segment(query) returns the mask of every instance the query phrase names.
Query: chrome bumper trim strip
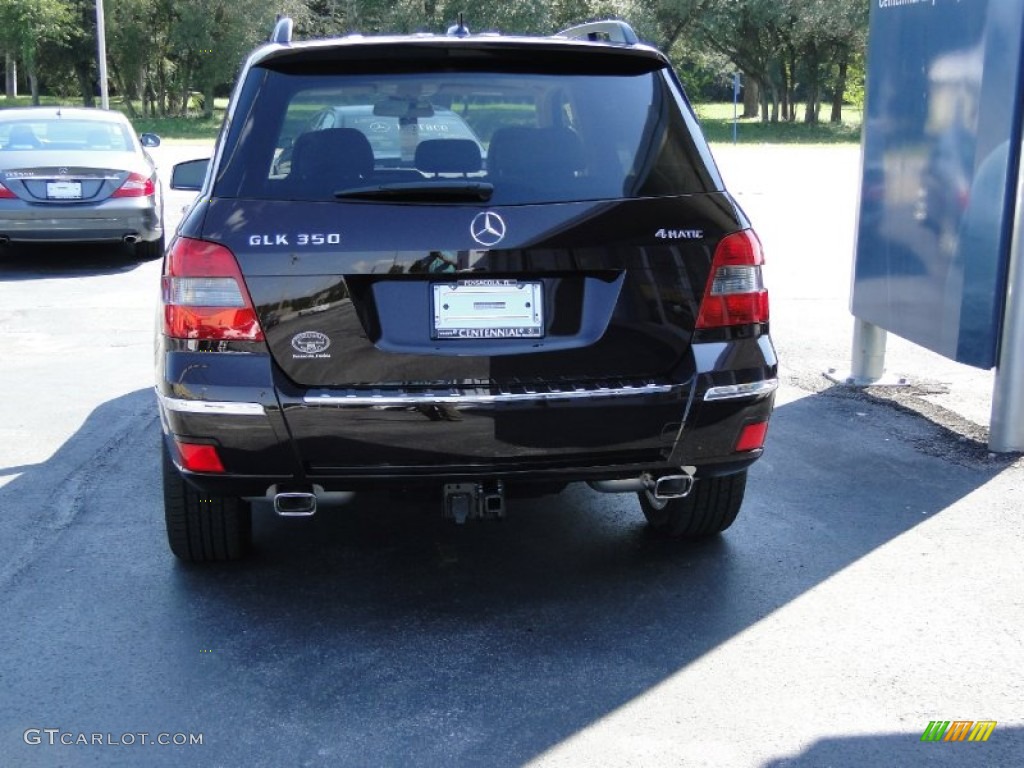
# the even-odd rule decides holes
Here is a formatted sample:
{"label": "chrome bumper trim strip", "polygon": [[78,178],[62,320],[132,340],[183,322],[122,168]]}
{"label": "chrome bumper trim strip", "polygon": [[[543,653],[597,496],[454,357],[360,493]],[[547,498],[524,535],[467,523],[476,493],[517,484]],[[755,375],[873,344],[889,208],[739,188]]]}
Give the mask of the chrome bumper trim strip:
{"label": "chrome bumper trim strip", "polygon": [[528,385],[517,387],[517,391],[501,388],[452,388],[409,391],[371,390],[351,390],[307,395],[303,399],[304,404],[312,406],[412,406],[428,404],[479,405],[505,403],[626,397],[656,394],[668,394],[674,391],[684,391],[684,385],[661,384],[650,382],[632,384],[618,384],[614,386],[583,385],[567,385],[563,388],[548,384],[542,391]]}

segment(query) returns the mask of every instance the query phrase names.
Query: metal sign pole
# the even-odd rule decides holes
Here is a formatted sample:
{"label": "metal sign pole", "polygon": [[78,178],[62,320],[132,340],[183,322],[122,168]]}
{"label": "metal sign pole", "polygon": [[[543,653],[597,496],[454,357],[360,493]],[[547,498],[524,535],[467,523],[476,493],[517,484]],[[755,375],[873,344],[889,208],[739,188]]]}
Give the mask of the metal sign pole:
{"label": "metal sign pole", "polygon": [[96,0],[97,29],[98,63],[101,97],[101,107],[105,110],[109,109],[109,101],[107,75],[107,65],[105,31],[105,15],[104,11],[103,0]]}
{"label": "metal sign pole", "polygon": [[[998,362],[996,371],[991,414],[989,448],[994,452],[1007,452],[1024,451],[1024,165],[1019,163],[1015,207],[1007,281],[1007,290]],[[1024,154],[1024,141],[1020,150]]]}
{"label": "metal sign pole", "polygon": [[859,318],[855,318],[850,376],[846,383],[856,386],[866,386],[879,383],[884,377],[887,331]]}

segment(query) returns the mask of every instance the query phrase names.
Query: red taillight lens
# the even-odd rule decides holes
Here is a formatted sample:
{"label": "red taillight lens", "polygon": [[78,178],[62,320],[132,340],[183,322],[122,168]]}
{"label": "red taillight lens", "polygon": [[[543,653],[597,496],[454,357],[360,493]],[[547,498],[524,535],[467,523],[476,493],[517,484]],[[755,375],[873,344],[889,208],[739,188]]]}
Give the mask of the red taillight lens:
{"label": "red taillight lens", "polygon": [[0,199],[17,199],[16,195],[9,189],[0,182]]}
{"label": "red taillight lens", "polygon": [[743,428],[737,442],[735,449],[738,452],[755,450],[763,447],[766,436],[768,425],[768,421],[759,423],[749,424]]}
{"label": "red taillight lens", "polygon": [[761,270],[764,259],[760,242],[752,230],[745,230],[727,236],[720,241],[713,259],[710,276],[696,324],[697,329],[703,329],[768,322],[769,316],[768,294],[764,287]]}
{"label": "red taillight lens", "polygon": [[111,196],[115,198],[120,198],[143,197],[155,195],[155,182],[153,178],[147,178],[137,173],[130,173],[121,185]]}
{"label": "red taillight lens", "polygon": [[264,336],[237,263],[230,249],[214,243],[181,237],[175,240],[168,252],[163,280],[164,332],[169,337],[186,339],[262,341]]}
{"label": "red taillight lens", "polygon": [[225,469],[215,446],[204,444],[197,444],[180,442],[176,440],[176,444],[179,451],[184,469],[194,472],[217,473],[224,473]]}

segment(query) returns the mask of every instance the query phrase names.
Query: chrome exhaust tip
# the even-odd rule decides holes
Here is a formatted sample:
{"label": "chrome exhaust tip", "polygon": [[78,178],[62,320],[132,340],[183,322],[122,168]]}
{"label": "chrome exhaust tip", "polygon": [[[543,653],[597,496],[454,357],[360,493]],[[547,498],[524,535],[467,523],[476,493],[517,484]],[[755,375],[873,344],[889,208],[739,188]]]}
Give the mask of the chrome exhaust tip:
{"label": "chrome exhaust tip", "polygon": [[302,492],[285,492],[275,494],[273,498],[274,513],[284,517],[305,517],[312,516],[317,511],[317,498],[314,493]]}
{"label": "chrome exhaust tip", "polygon": [[696,471],[696,467],[682,466],[682,473],[655,477],[651,473],[645,472],[638,477],[622,479],[588,481],[589,488],[602,493],[609,493],[646,492],[653,495],[655,499],[664,500],[686,497],[692,490]]}
{"label": "chrome exhaust tip", "polygon": [[127,244],[136,244],[140,239],[138,235],[129,233],[123,236],[123,242]]}
{"label": "chrome exhaust tip", "polygon": [[694,482],[694,475],[686,474],[668,475],[657,478],[654,488],[653,494],[656,499],[663,500],[683,498],[689,495],[692,490]]}

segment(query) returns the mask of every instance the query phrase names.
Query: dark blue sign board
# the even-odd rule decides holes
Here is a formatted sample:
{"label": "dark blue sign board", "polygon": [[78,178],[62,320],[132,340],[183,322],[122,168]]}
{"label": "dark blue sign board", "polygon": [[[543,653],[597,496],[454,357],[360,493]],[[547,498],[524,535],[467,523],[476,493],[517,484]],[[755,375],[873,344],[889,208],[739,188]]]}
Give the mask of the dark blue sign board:
{"label": "dark blue sign board", "polygon": [[995,366],[1003,311],[1021,141],[1024,0],[871,0],[861,198],[851,311],[857,317],[957,361],[986,369]]}

